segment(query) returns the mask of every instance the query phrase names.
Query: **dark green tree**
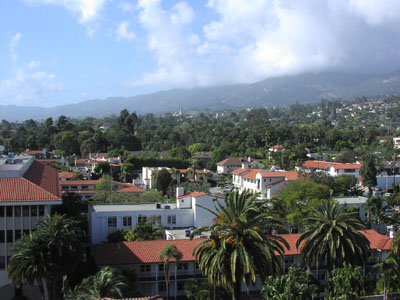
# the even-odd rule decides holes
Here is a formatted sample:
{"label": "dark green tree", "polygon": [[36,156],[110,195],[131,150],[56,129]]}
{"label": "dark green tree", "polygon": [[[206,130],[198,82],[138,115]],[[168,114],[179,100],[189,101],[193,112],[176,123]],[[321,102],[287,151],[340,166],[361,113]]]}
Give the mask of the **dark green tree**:
{"label": "dark green tree", "polygon": [[163,195],[165,195],[169,185],[172,179],[171,174],[166,169],[162,169],[157,173],[156,178],[155,188],[159,191],[162,191]]}
{"label": "dark green tree", "polygon": [[372,195],[372,187],[377,185],[377,182],[376,175],[377,177],[376,159],[375,155],[371,154],[367,154],[362,157],[362,166],[360,170],[360,174],[362,178],[363,181],[363,185],[368,187],[369,192],[368,193],[368,194],[369,199]]}

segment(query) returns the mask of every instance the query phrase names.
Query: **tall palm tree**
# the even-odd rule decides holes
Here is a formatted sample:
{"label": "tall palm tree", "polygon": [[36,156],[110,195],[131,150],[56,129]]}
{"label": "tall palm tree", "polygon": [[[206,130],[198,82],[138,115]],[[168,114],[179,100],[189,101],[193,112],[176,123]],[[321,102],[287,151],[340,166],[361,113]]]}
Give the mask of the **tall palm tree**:
{"label": "tall palm tree", "polygon": [[391,221],[391,218],[387,215],[386,211],[389,207],[387,203],[385,198],[381,196],[377,196],[375,197],[369,198],[366,203],[366,210],[368,215],[368,219],[371,223],[380,224]]}
{"label": "tall palm tree", "polygon": [[66,286],[66,278],[63,279],[64,287],[63,286],[64,297],[66,300],[85,299],[99,299],[115,297],[122,298],[125,296],[124,291],[128,286],[128,281],[127,277],[123,275],[119,269],[107,266],[102,268],[94,275],[86,278],[82,280],[82,283],[77,286],[72,290]]}
{"label": "tall palm tree", "polygon": [[297,242],[297,248],[301,248],[302,257],[304,262],[309,265],[314,261],[318,263],[322,263],[327,262],[326,279],[329,280],[331,272],[335,267],[341,267],[345,261],[350,264],[364,261],[369,247],[369,240],[358,230],[363,228],[361,221],[357,218],[356,214],[347,212],[344,208],[339,206],[339,203],[331,199],[323,202],[318,208],[313,210],[311,216],[305,220],[304,230]]}
{"label": "tall palm tree", "polygon": [[159,261],[163,262],[164,264],[164,274],[166,286],[167,294],[167,300],[169,299],[169,288],[170,268],[170,262],[173,258],[176,262],[181,260],[183,255],[182,254],[177,248],[174,244],[167,244],[158,254]]}
{"label": "tall palm tree", "polygon": [[80,262],[81,254],[81,246],[80,242],[81,232],[77,222],[70,219],[63,215],[55,214],[52,216],[46,216],[42,221],[38,223],[36,231],[29,236],[25,236],[21,241],[16,243],[13,249],[14,255],[11,257],[8,269],[8,275],[13,281],[22,283],[26,282],[31,284],[36,280],[42,293],[42,298],[49,299],[49,295],[51,299],[56,298],[58,285],[63,275],[71,274],[74,268]]}
{"label": "tall palm tree", "polygon": [[48,279],[50,266],[46,256],[46,242],[41,238],[37,232],[33,232],[30,236],[25,236],[15,244],[13,248],[14,254],[11,258],[7,270],[9,279],[15,283],[24,283],[33,284],[36,280],[43,299],[47,300],[49,299],[48,292]]}
{"label": "tall palm tree", "polygon": [[206,231],[211,232],[210,238],[199,243],[195,248],[193,253],[201,270],[208,278],[209,282],[215,285],[225,287],[232,295],[232,299],[240,299],[242,281],[248,289],[250,282],[256,283],[256,274],[259,274],[262,280],[267,276],[279,271],[281,266],[276,255],[284,253],[284,246],[289,247],[286,241],[280,237],[272,234],[273,230],[278,228],[282,230],[283,226],[269,216],[262,205],[256,204],[257,194],[252,194],[247,191],[241,193],[234,189],[226,194],[224,204],[216,200],[215,212],[203,207],[205,209],[214,214],[216,218],[213,225],[195,230],[192,236]]}
{"label": "tall palm tree", "polygon": [[394,280],[390,280],[395,276],[398,276],[399,272],[399,265],[398,260],[395,254],[394,253],[390,253],[383,261],[381,260],[374,264],[371,270],[372,275],[373,274],[380,274],[383,280],[383,285],[384,299],[386,299],[387,290],[392,291],[394,291],[395,286]]}

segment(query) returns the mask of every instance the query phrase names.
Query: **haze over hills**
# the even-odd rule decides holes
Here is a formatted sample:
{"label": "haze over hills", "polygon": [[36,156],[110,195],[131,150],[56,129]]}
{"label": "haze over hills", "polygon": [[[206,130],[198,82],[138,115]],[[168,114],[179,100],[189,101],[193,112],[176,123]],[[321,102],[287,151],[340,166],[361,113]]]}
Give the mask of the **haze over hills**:
{"label": "haze over hills", "polygon": [[218,110],[240,107],[248,107],[282,105],[288,105],[296,102],[303,103],[319,102],[321,98],[330,99],[340,98],[349,100],[359,96],[376,97],[384,97],[392,95],[400,95],[400,71],[392,73],[381,75],[375,75],[340,73],[333,73],[305,74],[293,76],[286,76],[271,78],[252,84],[247,84],[187,89],[173,89],[145,95],[140,95],[126,98],[120,97],[108,98],[104,100],[90,100],[75,104],[63,105],[50,108],[7,105],[9,106],[0,105],[0,119],[5,119],[11,121],[22,121],[28,119],[38,120],[65,115],[69,117],[78,118],[89,116],[96,117],[102,117],[112,114],[117,114],[125,108],[132,112],[135,111],[139,114],[152,113],[156,114],[179,110],[205,109]]}

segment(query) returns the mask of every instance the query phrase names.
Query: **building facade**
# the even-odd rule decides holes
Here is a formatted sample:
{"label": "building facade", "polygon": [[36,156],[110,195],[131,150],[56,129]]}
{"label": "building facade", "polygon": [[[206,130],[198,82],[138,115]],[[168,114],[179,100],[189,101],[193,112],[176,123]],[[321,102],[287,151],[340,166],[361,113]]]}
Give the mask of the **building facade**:
{"label": "building facade", "polygon": [[0,287],[10,284],[6,271],[10,257],[12,256],[12,248],[16,241],[20,239],[24,234],[29,234],[35,229],[38,222],[51,213],[51,206],[62,204],[60,190],[58,182],[58,171],[35,160],[33,156],[24,156],[11,158],[0,158]]}

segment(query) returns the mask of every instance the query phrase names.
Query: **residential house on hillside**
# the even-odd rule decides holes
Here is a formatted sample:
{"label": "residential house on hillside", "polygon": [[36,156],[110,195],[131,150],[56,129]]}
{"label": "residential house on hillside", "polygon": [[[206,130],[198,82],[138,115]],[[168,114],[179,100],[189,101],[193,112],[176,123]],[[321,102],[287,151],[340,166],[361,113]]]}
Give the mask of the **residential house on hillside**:
{"label": "residential house on hillside", "polygon": [[194,169],[194,173],[191,172],[190,169],[173,169],[165,167],[142,167],[142,181],[141,183],[144,189],[148,190],[154,188],[156,181],[156,174],[164,169],[168,171],[171,175],[171,177],[177,181],[177,185],[184,181],[188,181],[192,183],[200,183],[204,184],[207,183],[209,178],[213,178],[215,181],[215,176],[211,171],[204,169]]}
{"label": "residential house on hillside", "polygon": [[191,157],[192,160],[199,160],[204,168],[206,168],[208,164],[211,160],[211,151],[203,151],[201,152],[197,152],[193,155]]}
{"label": "residential house on hillside", "polygon": [[[172,240],[124,242],[93,245],[91,251],[97,266],[116,266],[135,270],[138,277],[139,287],[141,293],[147,295],[152,295],[157,294],[161,296],[166,296],[166,289],[163,270],[163,265],[158,258],[158,254],[167,244],[174,244],[183,255],[179,262],[171,261],[171,276],[169,289],[171,297],[184,296],[184,284],[187,278],[202,278],[202,275],[197,265],[193,256],[193,250],[202,239],[194,239],[192,240]],[[370,256],[376,257],[382,260],[387,256],[390,251],[390,247],[392,240],[388,236],[382,235],[373,230],[366,230],[361,232],[367,237],[370,242]],[[286,272],[291,265],[295,263],[301,263],[301,251],[297,249],[296,244],[299,238],[300,234],[284,234],[280,236],[286,240],[291,248],[285,250],[284,256],[280,258],[282,269]],[[323,283],[325,282],[325,266],[312,265],[311,270],[314,276]],[[255,285],[250,285],[250,291],[260,291],[262,282],[258,279]],[[366,264],[363,271],[366,273],[372,267]]]}
{"label": "residential house on hillside", "polygon": [[[60,180],[59,183],[63,194],[67,192],[74,193],[80,195],[83,201],[87,201],[93,199],[95,193],[95,189],[96,185],[100,180]],[[124,183],[115,181],[112,181],[113,192],[122,193],[139,193],[146,192],[141,188],[128,183]]]}
{"label": "residential house on hillside", "polygon": [[280,191],[284,189],[289,182],[293,180],[297,180],[299,176],[298,172],[294,171],[283,171],[279,170],[275,171],[270,171],[255,169],[244,169],[240,168],[232,172],[232,182],[236,188],[238,188],[242,193],[245,189],[251,191],[254,193],[260,193],[261,197],[268,199],[278,195]]}
{"label": "residential house on hillside", "polygon": [[214,210],[214,199],[218,198],[223,199],[223,197],[211,194],[194,192],[183,196],[183,188],[178,188],[177,198],[175,203],[154,203],[132,204],[99,205],[97,204],[90,205],[89,211],[91,239],[93,244],[99,243],[107,241],[107,236],[111,233],[121,228],[132,229],[138,222],[147,220],[153,217],[159,225],[165,228],[178,229],[187,229],[193,227],[210,226],[214,218],[213,214],[198,206],[198,204],[209,209]]}
{"label": "residential house on hillside", "polygon": [[328,174],[333,177],[343,175],[354,175],[357,179],[361,177],[360,175],[360,171],[362,164],[360,163],[351,164],[349,163],[338,163],[312,160],[308,160],[303,163],[303,170],[308,171],[312,170],[315,171],[324,172]]}
{"label": "residential house on hillside", "polygon": [[62,167],[69,166],[69,162],[62,156],[58,155],[51,151],[47,151],[46,149],[40,150],[31,150],[27,149],[26,151],[22,153],[22,155],[33,156],[39,161],[43,163],[53,163],[58,164],[59,167]]}
{"label": "residential house on hillside", "polygon": [[23,155],[11,158],[5,157],[0,158],[0,287],[10,284],[6,271],[9,259],[12,254],[12,248],[16,241],[21,238],[24,234],[29,234],[34,230],[38,222],[51,213],[51,206],[63,204],[62,203],[57,170],[41,163],[32,156]]}
{"label": "residential house on hillside", "polygon": [[229,174],[233,171],[240,168],[244,168],[243,169],[251,167],[262,167],[262,164],[257,161],[257,160],[250,158],[252,157],[245,158],[247,157],[231,157],[217,163],[217,173],[220,174]]}

